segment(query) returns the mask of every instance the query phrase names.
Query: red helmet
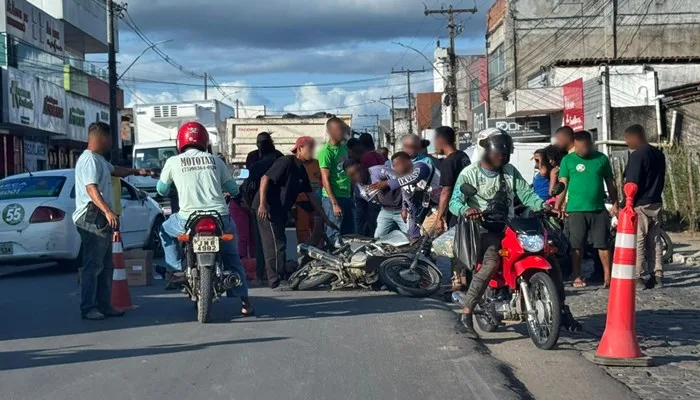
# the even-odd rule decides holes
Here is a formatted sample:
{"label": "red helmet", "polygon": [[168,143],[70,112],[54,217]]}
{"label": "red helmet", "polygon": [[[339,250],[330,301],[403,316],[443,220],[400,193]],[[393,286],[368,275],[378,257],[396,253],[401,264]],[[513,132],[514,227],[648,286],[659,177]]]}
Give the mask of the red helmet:
{"label": "red helmet", "polygon": [[194,147],[202,151],[207,151],[209,140],[209,136],[208,132],[204,126],[197,122],[187,122],[179,128],[176,141],[177,150],[181,153],[188,147]]}

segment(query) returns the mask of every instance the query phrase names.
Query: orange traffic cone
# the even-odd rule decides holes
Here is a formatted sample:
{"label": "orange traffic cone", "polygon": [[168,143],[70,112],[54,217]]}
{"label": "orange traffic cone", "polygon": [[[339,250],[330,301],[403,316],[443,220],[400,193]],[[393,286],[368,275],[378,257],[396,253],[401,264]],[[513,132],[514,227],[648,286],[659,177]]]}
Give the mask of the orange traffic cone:
{"label": "orange traffic cone", "polygon": [[113,247],[113,265],[114,263],[113,279],[111,295],[111,305],[116,309],[122,311],[133,308],[132,307],[131,299],[124,262],[123,247],[120,233],[117,230],[114,234]]}
{"label": "orange traffic cone", "polygon": [[604,333],[593,360],[596,364],[612,366],[648,366],[652,365],[652,359],[642,353],[637,340],[635,326],[636,253],[637,216],[633,206],[634,197],[638,189],[635,183],[627,183],[624,187],[626,198],[626,205],[619,213],[611,279],[606,326]]}

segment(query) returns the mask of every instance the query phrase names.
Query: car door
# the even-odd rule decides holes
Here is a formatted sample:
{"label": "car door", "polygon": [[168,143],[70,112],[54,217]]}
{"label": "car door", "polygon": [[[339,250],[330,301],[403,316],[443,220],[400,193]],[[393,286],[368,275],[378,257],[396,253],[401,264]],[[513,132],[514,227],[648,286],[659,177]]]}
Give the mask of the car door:
{"label": "car door", "polygon": [[144,243],[148,234],[150,233],[150,211],[143,200],[139,199],[138,192],[134,187],[122,180],[121,181],[121,206],[122,204],[121,226],[120,230],[124,248],[130,248],[141,247]]}

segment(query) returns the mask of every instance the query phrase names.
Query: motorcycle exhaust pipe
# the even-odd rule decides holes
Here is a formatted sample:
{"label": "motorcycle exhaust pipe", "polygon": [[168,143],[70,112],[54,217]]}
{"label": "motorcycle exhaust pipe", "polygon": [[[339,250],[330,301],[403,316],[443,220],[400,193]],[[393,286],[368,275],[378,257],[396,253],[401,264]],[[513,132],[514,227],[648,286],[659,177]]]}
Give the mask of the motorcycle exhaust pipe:
{"label": "motorcycle exhaust pipe", "polygon": [[306,253],[310,257],[317,260],[325,262],[334,266],[341,267],[343,266],[343,262],[338,258],[327,252],[319,249],[313,246],[306,244],[298,244],[298,251],[301,253]]}
{"label": "motorcycle exhaust pipe", "polygon": [[232,289],[240,286],[242,283],[241,277],[236,273],[231,273],[225,276],[224,276],[222,280],[222,284],[226,290]]}

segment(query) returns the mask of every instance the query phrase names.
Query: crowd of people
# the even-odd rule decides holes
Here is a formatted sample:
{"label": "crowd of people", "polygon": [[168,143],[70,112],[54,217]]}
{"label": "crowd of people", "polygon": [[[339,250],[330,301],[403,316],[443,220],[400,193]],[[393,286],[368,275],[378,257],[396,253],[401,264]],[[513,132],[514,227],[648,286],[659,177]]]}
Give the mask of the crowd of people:
{"label": "crowd of people", "polygon": [[[160,175],[156,191],[167,197],[177,186],[179,209],[162,225],[161,236],[171,280],[182,276],[182,261],[174,238],[183,233],[188,216],[198,210],[215,210],[223,217],[224,230],[241,239],[221,244],[226,268],[245,276],[240,254],[256,252],[256,282],[279,290],[287,288],[286,280],[292,272],[287,265],[285,228],[293,211],[298,243],[331,248],[339,246],[339,236],[346,234],[380,237],[398,229],[414,241],[426,234],[437,236],[459,223],[461,217],[479,221],[490,200],[499,195],[508,199],[506,213],[512,217],[517,212],[516,205],[537,211],[545,208],[563,219],[563,232],[571,247],[571,276],[573,288],[586,287],[581,266],[584,253],[589,248],[597,249],[604,288],[609,286],[611,274],[610,218],[618,213],[618,193],[608,157],[594,149],[592,134],[565,126],[556,131],[553,144],[534,152],[536,175],[531,183],[509,162],[515,146],[509,134],[494,127],[478,133],[476,159],[473,164],[465,152],[458,150],[456,133],[451,127],[436,128],[434,148],[438,158],[427,153],[430,142],[412,134],[401,139],[401,150],[390,156],[387,148],[376,149],[371,135],[364,133],[352,139],[350,128],[338,117],[327,121],[328,142],[319,145],[312,137],[300,136],[286,154],[276,147],[269,132],[257,135],[257,148],[245,159],[249,175],[239,189],[223,160],[207,153],[208,133],[199,123],[184,124],[178,135],[178,154],[168,159]],[[112,200],[110,175],[153,175],[151,171],[114,168],[100,155],[110,149],[109,126],[94,123],[90,128],[88,148],[79,160],[76,170],[76,212],[73,217],[88,251],[83,252],[83,280],[81,310],[84,319],[99,319],[122,314],[108,306],[111,283],[111,236],[118,224]],[[640,289],[663,285],[659,223],[665,174],[664,153],[648,144],[643,127],[634,124],[625,131],[625,139],[631,151],[624,176],[625,182],[634,182],[640,187],[633,203],[639,217],[637,271]],[[500,264],[502,229],[482,223],[478,259],[482,267],[470,275],[470,268],[454,259],[452,290],[466,291],[463,313],[456,328],[469,337],[478,338],[470,316]],[[242,285],[228,294],[241,299],[243,316],[254,314],[245,278]],[[564,304],[564,274],[557,267],[554,275]],[[465,197],[458,188],[468,182],[477,192]],[[565,305],[562,310],[570,326],[577,324]],[[212,168],[183,168],[182,165],[208,165]],[[566,188],[558,194],[554,190],[559,182]],[[612,204],[609,210],[605,204],[606,195]]]}

